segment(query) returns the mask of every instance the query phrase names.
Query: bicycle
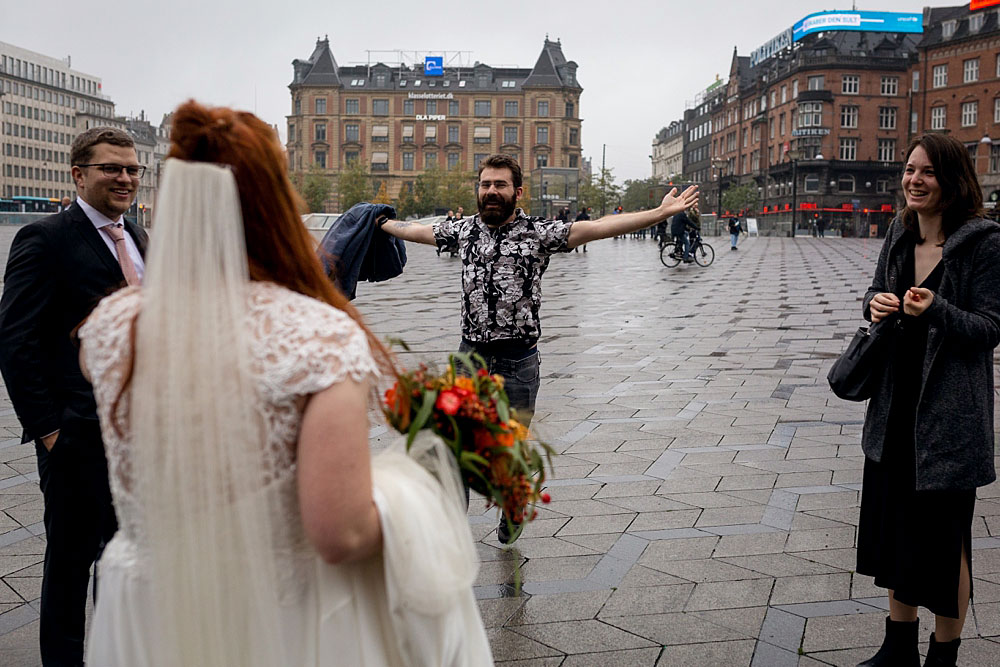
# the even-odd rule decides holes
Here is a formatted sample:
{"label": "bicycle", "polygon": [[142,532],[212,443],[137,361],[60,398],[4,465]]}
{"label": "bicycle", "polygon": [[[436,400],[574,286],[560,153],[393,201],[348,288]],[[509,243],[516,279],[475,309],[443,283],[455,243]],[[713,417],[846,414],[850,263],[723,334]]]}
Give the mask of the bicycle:
{"label": "bicycle", "polygon": [[[715,256],[715,252],[712,246],[704,242],[699,234],[694,234],[691,243],[689,253],[695,263],[702,267],[708,267],[714,260]],[[681,262],[682,256],[682,248],[678,250],[676,242],[670,241],[665,243],[661,244],[659,257],[662,264],[669,268],[675,267]]]}

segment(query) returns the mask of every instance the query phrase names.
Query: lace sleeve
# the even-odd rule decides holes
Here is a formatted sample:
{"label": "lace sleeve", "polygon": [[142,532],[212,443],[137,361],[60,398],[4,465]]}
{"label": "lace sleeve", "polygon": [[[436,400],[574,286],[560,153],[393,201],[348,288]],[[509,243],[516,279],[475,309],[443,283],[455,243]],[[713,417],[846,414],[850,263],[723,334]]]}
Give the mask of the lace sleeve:
{"label": "lace sleeve", "polygon": [[128,287],[120,290],[102,300],[78,331],[81,344],[81,358],[94,387],[95,395],[100,404],[107,393],[118,391],[122,361],[130,357],[132,345],[131,327],[140,305],[140,292],[138,287]]}
{"label": "lace sleeve", "polygon": [[261,366],[261,377],[269,387],[272,400],[285,396],[301,396],[316,393],[348,378],[360,381],[378,378],[378,369],[371,355],[365,333],[356,322],[344,313],[316,300],[283,289],[282,294],[258,311],[253,319],[259,333],[255,338],[260,347],[256,356]]}

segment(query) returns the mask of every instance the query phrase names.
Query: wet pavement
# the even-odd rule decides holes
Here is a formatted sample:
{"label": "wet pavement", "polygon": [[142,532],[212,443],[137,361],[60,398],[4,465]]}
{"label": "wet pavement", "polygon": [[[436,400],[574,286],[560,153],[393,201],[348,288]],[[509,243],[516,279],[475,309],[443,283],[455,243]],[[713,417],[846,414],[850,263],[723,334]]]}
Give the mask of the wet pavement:
{"label": "wet pavement", "polygon": [[[533,429],[559,451],[549,489],[552,499],[512,548],[501,547],[495,538],[496,515],[474,494],[469,517],[482,562],[476,592],[498,664],[527,666],[642,665],[852,666],[871,655],[880,642],[887,600],[871,579],[853,572],[863,457],[859,445],[864,406],[837,400],[827,388],[825,372],[860,322],[860,297],[869,282],[880,240],[746,238],[737,252],[728,251],[728,238],[707,238],[719,250],[713,266],[662,267],[652,240],[619,239],[590,244],[588,252],[554,257],[543,282],[542,382]],[[0,391],[0,665],[37,665],[37,610],[43,548],[42,507],[32,446],[18,444],[20,431],[4,390]],[[357,304],[377,334],[404,339],[414,351],[401,356],[403,363],[442,362],[459,342],[459,260],[435,255],[433,248],[410,246],[406,274],[385,284],[359,284]],[[960,665],[1000,664],[1000,483],[980,489],[973,528],[974,602],[964,629]],[[14,228],[0,226],[0,261],[4,261]],[[372,442],[377,449],[390,437],[384,426],[373,426]],[[921,611],[922,653],[934,621]],[[515,597],[514,564],[521,564],[522,592]]]}

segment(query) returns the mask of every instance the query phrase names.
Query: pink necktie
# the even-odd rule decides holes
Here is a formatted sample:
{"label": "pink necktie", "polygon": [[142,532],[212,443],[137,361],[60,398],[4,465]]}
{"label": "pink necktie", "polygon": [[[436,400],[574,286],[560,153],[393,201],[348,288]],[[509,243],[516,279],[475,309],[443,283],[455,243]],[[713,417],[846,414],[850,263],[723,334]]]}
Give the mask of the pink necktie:
{"label": "pink necktie", "polygon": [[114,242],[118,258],[119,263],[128,286],[139,285],[140,281],[133,260],[129,254],[125,240],[125,232],[121,223],[103,226],[103,228]]}

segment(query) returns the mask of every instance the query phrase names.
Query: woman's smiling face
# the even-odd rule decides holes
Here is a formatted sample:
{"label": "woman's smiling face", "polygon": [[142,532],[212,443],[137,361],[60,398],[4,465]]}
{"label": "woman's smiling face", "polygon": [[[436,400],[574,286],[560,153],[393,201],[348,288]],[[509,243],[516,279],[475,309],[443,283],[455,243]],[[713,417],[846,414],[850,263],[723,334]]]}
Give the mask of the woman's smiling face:
{"label": "woman's smiling face", "polygon": [[911,153],[905,166],[902,181],[902,187],[907,207],[919,214],[935,214],[940,212],[941,200],[941,188],[930,160],[923,146],[917,146]]}

